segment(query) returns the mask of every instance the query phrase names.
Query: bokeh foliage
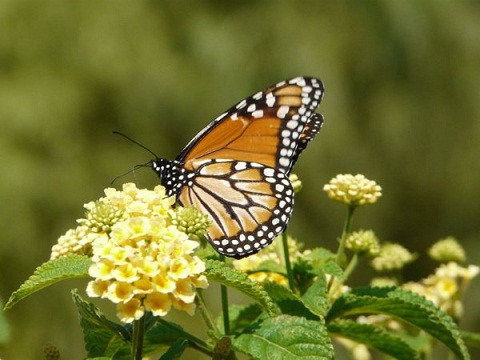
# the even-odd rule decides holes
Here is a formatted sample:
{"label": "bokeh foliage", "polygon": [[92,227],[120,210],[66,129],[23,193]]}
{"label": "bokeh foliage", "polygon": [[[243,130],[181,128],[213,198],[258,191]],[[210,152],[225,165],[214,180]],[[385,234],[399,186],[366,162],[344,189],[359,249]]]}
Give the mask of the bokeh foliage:
{"label": "bokeh foliage", "polygon": [[[384,198],[375,206],[360,213],[355,224],[373,228],[382,240],[399,241],[413,251],[422,252],[438,238],[453,234],[466,248],[470,261],[478,263],[480,251],[480,41],[480,5],[473,1],[237,1],[46,1],[5,0],[0,2],[0,163],[2,170],[0,185],[2,237],[0,244],[1,297],[5,300],[36,267],[48,258],[51,244],[82,215],[81,204],[99,197],[112,178],[150,159],[151,155],[111,133],[112,129],[122,131],[149,147],[160,156],[173,158],[187,141],[212,119],[244,97],[275,82],[298,75],[315,75],[325,82],[326,96],[320,108],[326,119],[324,129],[301,158],[295,170],[305,185],[297,200],[289,232],[303,242],[335,249],[344,214],[342,206],[330,203],[320,189],[329,178],[341,172],[363,173],[384,187]],[[60,286],[25,302],[6,314],[12,328],[11,341],[0,353],[2,357],[21,359],[39,358],[43,344],[50,341],[57,345],[66,359],[80,359],[83,355],[80,331],[67,287]],[[116,182],[135,180],[139,186],[151,187],[159,181],[147,168]],[[464,328],[479,332],[480,312],[472,300]],[[432,263],[415,263],[406,275],[415,280],[432,270]],[[478,298],[480,291],[473,289],[470,299]]]}

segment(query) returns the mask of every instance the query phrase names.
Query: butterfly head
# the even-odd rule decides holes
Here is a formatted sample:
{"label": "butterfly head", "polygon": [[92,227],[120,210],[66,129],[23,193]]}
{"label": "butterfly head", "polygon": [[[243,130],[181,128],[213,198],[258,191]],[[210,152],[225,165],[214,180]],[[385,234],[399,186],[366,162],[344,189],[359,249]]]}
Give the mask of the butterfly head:
{"label": "butterfly head", "polygon": [[181,163],[177,161],[173,161],[161,158],[157,158],[151,161],[151,165],[156,174],[159,176],[162,185],[167,189],[167,193],[169,196],[174,195],[178,196],[183,186],[187,183],[188,179],[187,172]]}

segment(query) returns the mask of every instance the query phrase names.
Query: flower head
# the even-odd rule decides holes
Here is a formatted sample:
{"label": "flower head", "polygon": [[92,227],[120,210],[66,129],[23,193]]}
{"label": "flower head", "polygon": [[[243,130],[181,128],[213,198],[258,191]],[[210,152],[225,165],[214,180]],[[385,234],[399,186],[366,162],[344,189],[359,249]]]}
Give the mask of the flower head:
{"label": "flower head", "polygon": [[399,244],[387,243],[381,247],[379,255],[373,259],[371,263],[374,269],[378,271],[388,271],[399,270],[416,259],[416,255],[411,253],[404,247]]}
{"label": "flower head", "polygon": [[369,256],[374,257],[378,255],[380,251],[379,241],[375,234],[372,230],[362,230],[350,233],[347,238],[345,244],[347,248],[359,254],[365,254]]}
{"label": "flower head", "polygon": [[429,256],[433,259],[440,262],[445,263],[450,261],[459,262],[464,262],[466,259],[465,251],[456,239],[452,237],[447,237],[436,242],[428,251]]}
{"label": "flower head", "polygon": [[210,226],[211,222],[207,215],[200,213],[198,210],[191,206],[187,207],[180,207],[176,208],[169,213],[171,219],[171,223],[191,237],[197,238],[204,234]]}
{"label": "flower head", "polygon": [[[166,196],[165,189],[159,185],[152,191],[138,188],[133,184],[125,184],[122,191],[106,189],[105,196],[95,202],[88,202],[86,218],[78,221],[81,225],[60,238],[58,243],[52,248],[52,258],[62,256],[72,252],[85,254],[88,247],[93,263],[88,271],[93,280],[87,285],[87,294],[92,297],[107,298],[117,305],[117,316],[124,322],[130,322],[143,316],[146,311],[151,311],[154,315],[165,316],[172,307],[185,310],[192,315],[195,309],[195,289],[208,287],[208,283],[204,275],[205,263],[193,253],[199,243],[190,239],[185,229],[193,227],[199,236],[206,231],[206,219],[192,208],[184,212],[180,209],[173,211],[174,198]],[[189,219],[193,219],[204,225],[190,226]],[[171,213],[180,214],[172,218]]]}
{"label": "flower head", "polygon": [[467,267],[463,267],[454,262],[450,262],[447,264],[443,264],[436,269],[435,273],[417,282],[411,282],[404,284],[404,287],[423,296],[428,300],[432,301],[435,305],[455,318],[461,317],[463,310],[463,305],[461,301],[470,281],[480,272],[480,267],[472,265]]}
{"label": "flower head", "polygon": [[331,199],[338,201],[350,206],[358,206],[375,203],[382,194],[381,192],[381,188],[375,181],[367,179],[364,175],[359,174],[355,175],[347,174],[340,174],[330,180],[328,184],[324,185],[323,189]]}
{"label": "flower head", "polygon": [[303,186],[301,181],[296,174],[290,174],[289,179],[292,185],[292,187],[295,193],[297,193],[301,190]]}

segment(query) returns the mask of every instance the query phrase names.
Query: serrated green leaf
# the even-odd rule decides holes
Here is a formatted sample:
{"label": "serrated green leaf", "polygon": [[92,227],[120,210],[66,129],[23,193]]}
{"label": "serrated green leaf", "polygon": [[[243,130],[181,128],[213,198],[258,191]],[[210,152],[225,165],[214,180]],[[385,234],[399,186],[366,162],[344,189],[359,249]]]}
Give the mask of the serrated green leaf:
{"label": "serrated green leaf", "polygon": [[70,255],[51,260],[41,265],[37,268],[32,276],[20,286],[20,288],[13,293],[5,306],[5,310],[9,309],[21,300],[42,289],[63,280],[77,278],[88,277],[88,269],[91,264],[90,257],[73,254]]}
{"label": "serrated green leaf", "polygon": [[261,285],[256,282],[249,279],[247,275],[242,272],[227,266],[222,262],[214,260],[206,260],[207,268],[205,272],[206,275],[209,280],[217,282],[221,284],[235,289],[243,293],[258,302],[267,313],[272,316],[276,313],[277,308]]}
{"label": "serrated green leaf", "polygon": [[334,359],[333,348],[325,327],[321,321],[312,321],[304,318],[287,315],[281,315],[274,318],[269,318],[262,322],[258,322],[254,324],[239,336],[233,340],[233,348],[250,356],[254,359],[259,359],[298,360],[296,359],[309,360]]}
{"label": "serrated green leaf", "polygon": [[294,316],[304,317],[311,320],[316,320],[319,318],[311,312],[309,310],[305,305],[300,297],[292,292],[291,290],[286,287],[274,282],[268,282],[264,284],[264,288],[272,299],[280,309],[282,314],[286,314]]}
{"label": "serrated green leaf", "polygon": [[341,316],[346,316],[373,313],[383,313],[411,324],[423,330],[448,347],[461,359],[469,359],[470,357],[466,348],[462,340],[457,326],[453,320],[448,315],[426,299],[405,289],[394,287],[363,287],[351,291],[343,295],[334,302],[327,315],[326,320],[328,323]]}
{"label": "serrated green leaf", "polygon": [[312,265],[312,267],[316,274],[319,270],[322,274],[324,273],[332,275],[337,277],[343,275],[343,270],[337,263],[336,259],[336,255],[324,248],[315,248],[305,257]]}
{"label": "serrated green leaf", "polygon": [[311,285],[302,297],[303,302],[308,309],[313,313],[322,317],[324,317],[329,305],[327,299],[328,293],[327,284],[326,280],[324,276],[318,276],[317,280]]}
{"label": "serrated green leaf", "polygon": [[360,324],[354,321],[348,320],[335,320],[327,325],[330,335],[336,336],[335,335],[350,339],[356,342],[364,344],[371,348],[373,348],[383,352],[399,360],[414,360],[420,358],[419,354],[399,337],[391,333],[380,327],[369,324]]}
{"label": "serrated green leaf", "polygon": [[131,352],[130,342],[126,340],[130,338],[129,332],[121,326],[108,320],[97,307],[92,304],[87,302],[80,297],[77,290],[72,290],[72,297],[78,309],[80,317],[80,324],[83,331],[86,351],[89,357],[99,357],[103,356],[112,357],[116,359],[129,359]]}

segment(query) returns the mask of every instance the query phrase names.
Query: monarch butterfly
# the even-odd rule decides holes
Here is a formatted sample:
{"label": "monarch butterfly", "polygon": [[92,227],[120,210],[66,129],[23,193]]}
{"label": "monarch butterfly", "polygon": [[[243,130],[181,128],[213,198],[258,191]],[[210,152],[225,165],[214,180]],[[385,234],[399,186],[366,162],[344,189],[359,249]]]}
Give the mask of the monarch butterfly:
{"label": "monarch butterfly", "polygon": [[313,112],[318,106],[324,93],[322,81],[309,77],[299,77],[280,82],[241,101],[214,120],[195,136],[173,161],[157,158],[150,164],[160,178],[162,185],[166,187],[168,195],[175,195],[182,206],[192,205],[210,217],[213,222],[206,236],[211,245],[221,254],[239,259],[253,254],[271,243],[285,228],[292,214],[294,200],[292,186],[288,177],[293,166],[309,141],[320,131],[324,117]]}

